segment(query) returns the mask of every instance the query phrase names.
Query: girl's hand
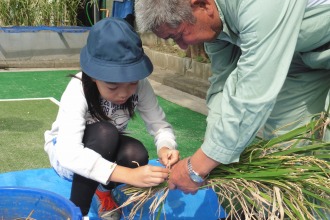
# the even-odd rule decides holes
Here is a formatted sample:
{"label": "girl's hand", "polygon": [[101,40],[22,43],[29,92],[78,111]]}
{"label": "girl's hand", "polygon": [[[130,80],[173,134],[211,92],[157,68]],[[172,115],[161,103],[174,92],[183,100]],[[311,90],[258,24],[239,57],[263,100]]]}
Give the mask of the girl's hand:
{"label": "girl's hand", "polygon": [[168,179],[169,175],[169,169],[157,166],[146,165],[137,168],[131,169],[131,171],[127,177],[126,178],[130,179],[126,182],[129,184],[138,187],[149,187],[156,186]]}
{"label": "girl's hand", "polygon": [[170,167],[172,166],[180,160],[180,155],[178,150],[170,149],[166,147],[163,147],[159,150],[158,155],[159,159],[160,163],[161,163],[168,168],[172,168]]}

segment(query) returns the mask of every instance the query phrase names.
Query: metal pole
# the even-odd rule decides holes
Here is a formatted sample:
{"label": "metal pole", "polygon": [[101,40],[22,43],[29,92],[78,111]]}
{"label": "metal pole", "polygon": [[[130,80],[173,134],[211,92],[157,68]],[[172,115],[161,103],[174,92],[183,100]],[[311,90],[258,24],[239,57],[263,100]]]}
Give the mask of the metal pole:
{"label": "metal pole", "polygon": [[97,20],[98,22],[97,15],[97,7],[95,3],[93,9],[94,7],[94,14],[93,12],[94,16],[94,24],[96,24]]}

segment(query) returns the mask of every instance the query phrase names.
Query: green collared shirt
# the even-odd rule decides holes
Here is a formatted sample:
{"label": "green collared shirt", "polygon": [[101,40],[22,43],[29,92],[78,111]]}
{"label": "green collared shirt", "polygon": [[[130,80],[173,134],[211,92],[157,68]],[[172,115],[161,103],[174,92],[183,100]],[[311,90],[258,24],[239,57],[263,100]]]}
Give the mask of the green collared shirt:
{"label": "green collared shirt", "polygon": [[325,51],[319,56],[313,56],[316,49],[330,41],[330,4],[327,3],[311,7],[307,6],[308,0],[288,0],[284,1],[264,0],[215,0],[218,8],[223,25],[223,30],[214,42],[205,43],[205,48],[211,60],[212,69],[211,84],[207,97],[207,102],[209,109],[208,124],[202,149],[204,153],[213,159],[225,164],[239,161],[240,154],[253,139],[258,131],[266,122],[276,102],[277,97],[289,73],[289,68],[294,56],[299,55],[308,67],[313,68],[330,69],[330,50]]}

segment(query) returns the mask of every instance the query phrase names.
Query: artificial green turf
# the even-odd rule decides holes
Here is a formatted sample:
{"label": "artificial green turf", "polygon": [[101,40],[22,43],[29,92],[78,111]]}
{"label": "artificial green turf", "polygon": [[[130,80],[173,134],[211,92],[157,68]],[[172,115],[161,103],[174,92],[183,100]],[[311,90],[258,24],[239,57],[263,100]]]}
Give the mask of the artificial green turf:
{"label": "artificial green turf", "polygon": [[[203,141],[204,134],[206,126],[206,120],[204,115],[197,113],[186,108],[181,107],[162,98],[158,97],[158,100],[164,111],[166,115],[168,121],[173,127],[176,137],[181,158],[185,157],[190,156],[199,148]],[[148,149],[150,158],[156,158],[157,156],[154,145],[153,137],[148,134],[146,136],[146,129],[144,123],[140,117],[135,117],[129,124],[128,128],[131,133],[131,136],[135,137],[143,142]]]}
{"label": "artificial green turf", "polygon": [[[38,101],[10,101],[0,102],[0,147],[1,151],[0,158],[0,172],[5,172],[15,170],[20,170],[44,167],[48,167],[49,164],[47,156],[43,149],[43,134],[45,130],[49,129],[57,114],[58,106],[48,100]],[[53,97],[59,100],[70,78],[65,76],[78,72],[73,70],[66,71],[52,71],[30,72],[0,72],[0,81],[2,85],[0,93],[0,99],[34,98],[47,97]],[[180,152],[182,158],[189,156],[202,144],[203,137],[206,125],[205,116],[170,102],[162,98],[158,97],[159,102],[166,114],[168,120],[172,125],[175,131]],[[132,136],[142,141],[149,151],[150,160],[157,157],[152,136],[147,133],[145,126],[138,114],[129,124],[128,128]]]}
{"label": "artificial green turf", "polygon": [[60,99],[61,95],[70,79],[71,78],[66,75],[78,73],[78,70],[63,70],[61,71],[45,71],[23,72],[0,72],[0,80],[1,84],[0,99],[8,99],[27,98],[31,98],[52,97],[58,100]]}
{"label": "artificial green turf", "polygon": [[46,129],[49,129],[51,124],[58,109],[57,105],[48,100],[35,100],[33,101],[4,101],[0,102],[0,147],[1,151],[0,156],[0,172],[37,168],[49,167],[49,160],[43,148],[44,139],[43,134]]}

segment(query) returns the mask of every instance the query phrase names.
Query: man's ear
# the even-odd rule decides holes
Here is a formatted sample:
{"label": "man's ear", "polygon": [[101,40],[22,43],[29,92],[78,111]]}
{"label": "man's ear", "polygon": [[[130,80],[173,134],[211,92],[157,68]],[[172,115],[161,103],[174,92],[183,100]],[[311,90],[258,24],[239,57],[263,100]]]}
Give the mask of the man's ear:
{"label": "man's ear", "polygon": [[191,6],[193,11],[197,10],[201,10],[199,9],[206,11],[208,15],[213,15],[213,14],[215,10],[214,11],[215,7],[214,9],[215,6],[216,8],[214,0],[191,0]]}

